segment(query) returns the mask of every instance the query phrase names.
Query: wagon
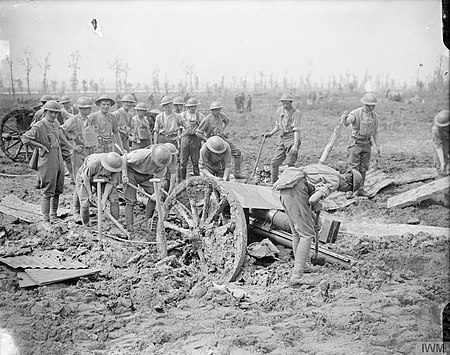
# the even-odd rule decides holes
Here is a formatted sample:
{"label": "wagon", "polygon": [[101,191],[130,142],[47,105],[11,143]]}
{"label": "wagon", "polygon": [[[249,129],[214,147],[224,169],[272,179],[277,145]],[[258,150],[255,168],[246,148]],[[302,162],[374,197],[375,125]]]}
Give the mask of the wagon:
{"label": "wagon", "polygon": [[31,156],[32,150],[21,142],[21,135],[29,129],[31,123],[35,113],[40,106],[36,106],[28,108],[23,106],[23,107],[14,108],[1,119],[0,126],[1,139],[0,144],[1,149],[5,155],[8,158],[15,162],[27,162]]}

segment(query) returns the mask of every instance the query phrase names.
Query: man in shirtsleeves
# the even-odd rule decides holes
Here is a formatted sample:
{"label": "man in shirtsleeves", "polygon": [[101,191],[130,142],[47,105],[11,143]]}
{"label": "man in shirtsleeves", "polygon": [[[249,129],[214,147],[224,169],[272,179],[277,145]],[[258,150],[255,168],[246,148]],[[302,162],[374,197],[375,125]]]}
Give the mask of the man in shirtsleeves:
{"label": "man in shirtsleeves", "polygon": [[132,110],[133,106],[136,102],[134,96],[130,94],[125,94],[121,100],[123,106],[111,113],[116,116],[120,136],[122,141],[122,145],[125,150],[129,150],[131,145],[129,140],[129,136],[131,128],[131,122],[133,115]]}
{"label": "man in shirtsleeves", "polygon": [[223,179],[224,181],[228,181],[230,177],[231,153],[231,149],[229,144],[219,136],[212,136],[206,140],[205,144],[203,144],[200,150],[200,175],[217,179]]}

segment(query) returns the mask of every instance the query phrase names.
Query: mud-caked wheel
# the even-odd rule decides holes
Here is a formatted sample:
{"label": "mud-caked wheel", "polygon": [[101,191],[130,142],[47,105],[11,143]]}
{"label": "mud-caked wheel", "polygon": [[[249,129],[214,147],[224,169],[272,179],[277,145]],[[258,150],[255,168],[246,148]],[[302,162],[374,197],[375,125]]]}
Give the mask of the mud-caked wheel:
{"label": "mud-caked wheel", "polygon": [[0,144],[3,152],[10,160],[17,162],[27,162],[31,156],[31,149],[21,142],[21,135],[29,129],[32,120],[33,114],[28,108],[18,108],[11,111],[1,119],[0,125],[1,139]]}
{"label": "mud-caked wheel", "polygon": [[167,198],[164,204],[163,224],[170,252],[171,245],[176,245],[180,262],[189,265],[198,265],[198,269],[206,274],[208,278],[216,282],[223,282],[234,281],[237,277],[244,262],[247,244],[247,228],[245,214],[239,202],[232,192],[223,187],[211,178],[195,177],[180,183]]}

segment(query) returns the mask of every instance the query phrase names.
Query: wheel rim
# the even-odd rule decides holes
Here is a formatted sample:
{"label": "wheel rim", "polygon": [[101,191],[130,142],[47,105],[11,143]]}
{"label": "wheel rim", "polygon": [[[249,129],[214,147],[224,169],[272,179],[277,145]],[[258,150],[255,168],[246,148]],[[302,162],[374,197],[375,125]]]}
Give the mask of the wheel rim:
{"label": "wheel rim", "polygon": [[21,140],[21,135],[29,129],[33,115],[26,109],[16,109],[7,114],[1,121],[0,125],[1,139],[1,148],[5,155],[10,159],[17,162],[24,162],[28,161],[32,151],[26,146],[25,146]]}
{"label": "wheel rim", "polygon": [[225,189],[210,178],[195,177],[180,183],[168,197],[164,204],[164,214],[163,223],[170,251],[172,245],[179,254],[179,261],[184,264],[193,265],[198,265],[201,272],[205,273],[207,277],[217,282],[235,281],[244,263],[247,243],[247,226],[244,212],[238,201],[232,192]]}

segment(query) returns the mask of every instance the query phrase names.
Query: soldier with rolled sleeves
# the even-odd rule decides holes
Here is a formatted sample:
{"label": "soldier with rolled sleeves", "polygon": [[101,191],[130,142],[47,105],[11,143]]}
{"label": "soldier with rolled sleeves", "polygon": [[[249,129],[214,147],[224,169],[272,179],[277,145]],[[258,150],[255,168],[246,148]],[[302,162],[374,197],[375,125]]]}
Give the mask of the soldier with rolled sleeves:
{"label": "soldier with rolled sleeves", "polygon": [[231,150],[231,154],[234,159],[235,173],[234,175],[236,179],[241,179],[245,178],[241,172],[242,154],[240,150],[228,139],[224,131],[229,124],[230,120],[226,115],[221,112],[223,106],[220,102],[216,101],[211,104],[210,107],[211,113],[204,118],[197,129],[196,133],[199,138],[204,141],[213,136],[218,136],[225,140],[229,145]]}
{"label": "soldier with rolled sleeves", "polygon": [[96,128],[98,135],[98,144],[95,153],[106,153],[114,151],[114,143],[117,143],[121,149],[123,149],[122,142],[119,132],[116,116],[110,113],[110,107],[114,105],[116,102],[107,95],[101,95],[95,102],[96,105],[100,107],[100,110],[90,115],[92,125]]}
{"label": "soldier with rolled sleeves", "polygon": [[77,172],[74,202],[73,211],[74,209],[74,220],[77,221],[79,212],[81,209],[81,220],[84,226],[89,226],[90,215],[89,210],[90,205],[93,200],[93,192],[92,188],[96,188],[97,186],[93,179],[102,179],[106,181],[101,184],[102,194],[101,209],[105,210],[108,199],[110,203],[110,213],[117,221],[119,218],[119,198],[117,190],[118,181],[122,171],[125,167],[125,159],[115,152],[108,153],[95,153],[88,156]]}
{"label": "soldier with rolled sleeves", "polygon": [[174,112],[180,114],[184,111],[185,104],[184,99],[180,96],[178,96],[173,99]]}
{"label": "soldier with rolled sleeves", "polygon": [[199,163],[199,154],[201,145],[199,137],[196,135],[196,131],[200,124],[204,120],[204,115],[197,110],[199,102],[196,98],[189,98],[185,106],[188,109],[181,114],[185,123],[185,130],[180,135],[180,152],[181,170],[180,175],[182,180],[186,179],[187,173],[187,165],[190,156],[194,176],[200,176]]}
{"label": "soldier with rolled sleeves", "polygon": [[279,170],[280,165],[286,160],[287,166],[294,167],[298,157],[298,151],[301,144],[301,114],[293,105],[294,98],[289,94],[283,94],[280,99],[282,106],[278,108],[276,112],[275,127],[269,132],[264,134],[265,137],[270,137],[277,132],[281,132],[278,140],[276,149],[272,158],[271,165],[272,166],[271,177],[272,183],[276,182],[278,178]]}
{"label": "soldier with rolled sleeves", "polygon": [[438,175],[443,176],[449,175],[450,171],[449,159],[450,157],[450,147],[449,149],[450,141],[450,110],[442,110],[436,115],[434,119],[434,123],[431,131],[433,144],[435,148],[434,153],[435,166],[438,172]]}
{"label": "soldier with rolled sleeves", "polygon": [[43,106],[44,114],[43,118],[31,126],[29,130],[22,135],[22,140],[25,144],[33,146],[39,149],[39,155],[37,167],[40,185],[43,190],[41,204],[41,210],[43,218],[43,227],[48,230],[51,226],[50,221],[57,217],[57,212],[59,204],[59,196],[63,193],[64,185],[64,166],[61,148],[62,141],[71,149],[75,148],[67,140],[57,120],[57,116],[61,111],[60,105],[55,100],[50,100]]}
{"label": "soldier with rolled sleeves", "polygon": [[134,96],[130,94],[125,94],[121,100],[122,106],[112,113],[116,118],[118,124],[119,134],[121,138],[122,142],[122,146],[125,150],[129,150],[131,145],[129,141],[129,136],[131,128],[131,122],[133,115],[132,110],[133,106],[136,102]]}
{"label": "soldier with rolled sleeves", "polygon": [[75,107],[71,105],[71,98],[67,95],[63,95],[59,100],[59,102],[62,106],[62,110],[73,116],[78,114],[79,112],[79,110]]}
{"label": "soldier with rolled sleeves", "polygon": [[357,170],[361,173],[362,179],[362,183],[360,189],[354,193],[358,196],[368,197],[369,195],[364,189],[364,184],[367,172],[370,166],[372,143],[376,147],[378,156],[380,156],[380,149],[378,133],[378,116],[375,111],[375,106],[378,100],[373,93],[367,93],[359,100],[365,105],[350,112],[344,122],[345,126],[351,125],[352,128],[349,141],[347,162],[352,168]]}
{"label": "soldier with rolled sleeves", "polygon": [[336,190],[345,192],[348,191],[356,191],[360,186],[362,182],[361,174],[356,169],[349,169],[343,174],[323,164],[317,163],[298,168],[292,167],[287,168],[273,186],[274,189],[280,192],[280,199],[288,219],[292,234],[292,245],[294,256],[294,264],[290,280],[291,285],[299,285],[308,283],[308,280],[302,276],[311,270],[306,267],[309,258],[310,249],[312,241],[316,237],[314,212],[318,213],[321,208],[320,201]]}
{"label": "soldier with rolled sleeves", "polygon": [[75,148],[72,152],[71,163],[72,161],[72,170],[76,175],[76,173],[83,163],[86,157],[92,154],[96,151],[98,141],[96,128],[92,125],[92,117],[89,117],[93,104],[91,99],[87,97],[79,97],[76,103],[79,113],[69,119],[61,126],[68,139]]}
{"label": "soldier with rolled sleeves", "polygon": [[[126,202],[125,213],[126,226],[129,231],[133,231],[134,219],[134,207],[137,201],[136,196],[136,190],[128,184],[142,187],[149,195],[154,193],[153,185],[148,181],[152,178],[163,178],[168,168],[176,169],[176,165],[171,165],[172,157],[170,150],[163,144],[158,144],[143,148],[137,149],[125,154],[126,168],[122,174],[122,180],[124,184],[124,194]],[[152,217],[155,207],[155,201],[148,199],[145,212],[145,219],[146,221]],[[174,169],[172,176],[176,171]]]}
{"label": "soldier with rolled sleeves", "polygon": [[137,114],[132,117],[131,123],[130,134],[129,139],[131,143],[131,150],[142,148],[146,148],[148,146],[152,144],[152,127],[150,119],[146,115],[148,108],[145,103],[138,103],[134,109]]}
{"label": "soldier with rolled sleeves", "polygon": [[228,181],[230,177],[231,156],[231,149],[229,144],[219,136],[212,136],[207,139],[200,149],[200,157],[199,161],[200,165],[200,176],[210,177],[216,179],[223,179],[224,181]]}

